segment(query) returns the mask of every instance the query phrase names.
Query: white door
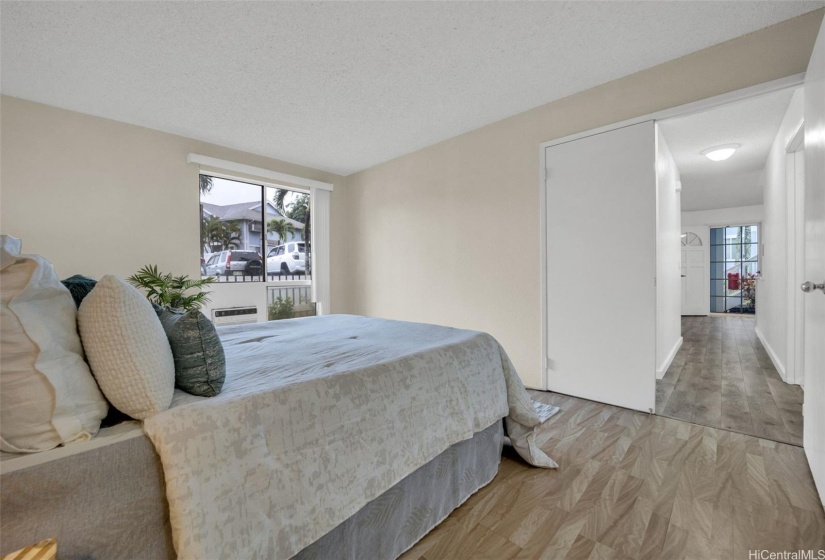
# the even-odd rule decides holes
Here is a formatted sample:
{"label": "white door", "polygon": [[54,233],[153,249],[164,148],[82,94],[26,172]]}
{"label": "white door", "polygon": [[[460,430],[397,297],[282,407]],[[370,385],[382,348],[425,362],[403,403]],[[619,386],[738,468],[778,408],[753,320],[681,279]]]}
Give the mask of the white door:
{"label": "white door", "polygon": [[647,412],[655,407],[656,335],[656,150],[654,121],[649,121],[546,148],[547,181],[546,186],[546,309],[547,385],[549,390]]}
{"label": "white door", "polygon": [[681,245],[682,273],[682,298],[681,315],[709,315],[709,255],[707,251],[709,234],[709,227],[687,227],[682,229]]}
{"label": "white door", "polygon": [[[805,279],[816,284],[825,283],[825,23],[822,24],[806,74],[804,89],[805,165]],[[825,289],[814,289],[804,295],[804,358],[805,400],[803,407],[804,424],[803,443],[820,497],[825,497],[825,343]]]}

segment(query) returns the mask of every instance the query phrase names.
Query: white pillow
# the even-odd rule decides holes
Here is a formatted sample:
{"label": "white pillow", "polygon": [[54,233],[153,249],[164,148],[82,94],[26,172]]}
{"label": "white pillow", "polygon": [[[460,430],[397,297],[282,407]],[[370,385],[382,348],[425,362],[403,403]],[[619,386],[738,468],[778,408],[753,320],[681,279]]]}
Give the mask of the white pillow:
{"label": "white pillow", "polygon": [[106,274],[83,300],[78,313],[78,324],[83,345],[93,373],[103,392],[113,406],[133,418],[142,419],[169,408],[174,390],[174,364],[171,349],[159,318],[147,298],[135,288],[117,277]]}
{"label": "white pillow", "polygon": [[48,450],[62,444],[87,440],[98,432],[101,420],[107,414],[108,406],[85,362],[76,324],[76,307],[70,293],[60,282],[51,264],[41,257],[20,254],[21,242],[17,239],[3,235],[0,239],[0,365],[0,450],[7,452],[32,452]]}

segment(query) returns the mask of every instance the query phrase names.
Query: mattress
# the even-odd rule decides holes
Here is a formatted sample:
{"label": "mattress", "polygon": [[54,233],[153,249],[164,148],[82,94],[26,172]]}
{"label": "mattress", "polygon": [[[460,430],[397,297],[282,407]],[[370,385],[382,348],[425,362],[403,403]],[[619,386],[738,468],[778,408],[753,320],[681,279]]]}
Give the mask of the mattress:
{"label": "mattress", "polygon": [[50,450],[37,453],[12,453],[0,452],[0,474],[8,473],[46,463],[123,441],[137,437],[145,436],[141,423],[134,420],[123,422],[119,424],[101,429],[92,439],[85,441],[72,443],[66,446],[61,446]]}

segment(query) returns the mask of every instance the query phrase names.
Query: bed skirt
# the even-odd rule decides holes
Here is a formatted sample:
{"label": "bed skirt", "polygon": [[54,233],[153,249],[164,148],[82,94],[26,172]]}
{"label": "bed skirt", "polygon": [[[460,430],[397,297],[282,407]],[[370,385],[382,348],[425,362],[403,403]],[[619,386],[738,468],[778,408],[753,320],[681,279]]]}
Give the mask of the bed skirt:
{"label": "bed skirt", "polygon": [[474,493],[492,481],[498,471],[503,445],[503,422],[499,421],[468,440],[457,443],[412,473],[364,507],[346,521],[300,552],[294,558],[301,560],[322,560],[334,558],[338,560],[394,559],[410,548]]}
{"label": "bed skirt", "polygon": [[[3,514],[0,523],[3,555],[47,538],[56,537],[61,560],[123,558],[144,559],[175,559],[162,469],[159,459],[148,437],[142,436],[5,473],[0,478],[0,510]],[[469,497],[492,480],[498,471],[503,443],[502,421],[498,421],[469,440],[455,444],[369,503],[343,523],[303,550],[295,557],[302,560],[341,559],[394,559],[411,547]]]}

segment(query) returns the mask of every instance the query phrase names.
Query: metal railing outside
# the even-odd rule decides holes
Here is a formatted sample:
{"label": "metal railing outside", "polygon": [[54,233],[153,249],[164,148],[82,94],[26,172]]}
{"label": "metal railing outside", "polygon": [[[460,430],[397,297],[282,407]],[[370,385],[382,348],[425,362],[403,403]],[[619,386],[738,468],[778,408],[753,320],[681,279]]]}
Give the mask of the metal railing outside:
{"label": "metal railing outside", "polygon": [[[245,275],[241,274],[228,276],[222,275],[212,277],[216,283],[232,283],[255,282],[260,282],[264,281],[271,282],[311,282],[311,275],[302,273],[288,274],[279,272],[277,273],[269,273],[265,276],[259,275]],[[209,276],[202,276],[203,279]]]}
{"label": "metal railing outside", "polygon": [[316,303],[311,301],[312,293],[311,285],[293,285],[291,286],[267,286],[267,314],[268,320],[274,320],[314,316],[316,315]]}

